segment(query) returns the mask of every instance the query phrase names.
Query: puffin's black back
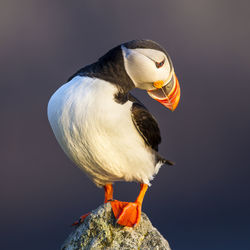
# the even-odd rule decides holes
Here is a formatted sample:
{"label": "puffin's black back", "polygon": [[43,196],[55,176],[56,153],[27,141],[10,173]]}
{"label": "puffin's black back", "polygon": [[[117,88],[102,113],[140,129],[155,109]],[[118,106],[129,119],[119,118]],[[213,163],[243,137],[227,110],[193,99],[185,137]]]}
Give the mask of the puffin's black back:
{"label": "puffin's black back", "polygon": [[135,87],[134,84],[128,75],[125,69],[124,65],[124,61],[122,53],[121,44],[109,51],[103,56],[99,58],[97,62],[86,66],[82,68],[69,78],[68,81],[78,75],[81,76],[87,76],[93,78],[98,78],[109,82],[117,86],[118,92],[115,97],[119,102],[123,102],[127,101],[127,95],[129,91]]}

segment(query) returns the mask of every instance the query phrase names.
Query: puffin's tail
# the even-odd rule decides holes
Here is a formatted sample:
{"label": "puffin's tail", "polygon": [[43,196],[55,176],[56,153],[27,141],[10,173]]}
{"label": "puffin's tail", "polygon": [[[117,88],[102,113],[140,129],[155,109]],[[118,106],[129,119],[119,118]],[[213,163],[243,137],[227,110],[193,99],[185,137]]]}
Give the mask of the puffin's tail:
{"label": "puffin's tail", "polygon": [[172,166],[175,165],[175,162],[168,160],[164,158],[160,155],[158,155],[160,154],[156,152],[156,161],[158,162],[162,162],[160,163]]}
{"label": "puffin's tail", "polygon": [[156,153],[156,162],[154,176],[157,174],[162,165],[164,165],[164,164],[172,166],[176,164],[175,163],[162,157],[158,152],[154,152]]}
{"label": "puffin's tail", "polygon": [[163,162],[164,164],[172,166],[175,165],[175,162],[165,159],[163,159]]}

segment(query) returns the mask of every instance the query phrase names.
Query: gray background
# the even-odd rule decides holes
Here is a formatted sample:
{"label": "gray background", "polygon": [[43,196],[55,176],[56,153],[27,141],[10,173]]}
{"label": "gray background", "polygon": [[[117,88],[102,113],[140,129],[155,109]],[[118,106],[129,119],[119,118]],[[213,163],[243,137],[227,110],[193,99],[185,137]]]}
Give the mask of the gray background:
{"label": "gray background", "polygon": [[[158,120],[162,133],[163,141],[159,151],[168,158],[176,162],[176,167],[163,167],[155,179],[146,195],[143,208],[154,224],[169,241],[173,250],[228,249],[250,249],[249,182],[249,134],[250,116],[249,83],[250,6],[250,1],[202,0],[152,0],[120,1],[116,0],[66,1],[7,0],[0,2],[0,52],[1,90],[0,94],[1,126],[0,210],[0,227],[1,249],[58,249],[71,230],[69,225],[82,214],[92,210],[103,202],[103,191],[94,186],[80,170],[76,168],[64,154],[57,143],[48,124],[46,110],[48,101],[53,92],[72,74],[81,67],[94,61],[109,49],[120,43],[134,39],[147,38],[157,41],[165,47],[171,56],[181,85],[182,94],[179,106],[175,112],[171,112],[153,100],[143,91],[135,91],[136,95],[145,104]],[[139,189],[138,185],[133,183],[123,184],[115,184],[115,198],[131,201],[137,196]]]}

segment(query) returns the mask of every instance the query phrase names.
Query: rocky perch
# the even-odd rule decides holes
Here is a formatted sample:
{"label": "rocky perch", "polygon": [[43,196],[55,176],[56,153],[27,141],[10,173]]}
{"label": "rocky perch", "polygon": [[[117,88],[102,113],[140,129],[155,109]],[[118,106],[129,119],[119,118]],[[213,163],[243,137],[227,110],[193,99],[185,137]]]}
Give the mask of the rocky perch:
{"label": "rocky perch", "polygon": [[158,249],[162,249],[171,250],[168,243],[158,231],[157,229],[153,227],[150,221],[146,215],[142,211],[140,223],[134,228],[124,227],[119,225],[115,223],[115,218],[112,211],[110,203],[108,203],[100,206],[89,215],[81,225],[76,228],[74,232],[71,233],[64,243],[61,248],[63,250],[94,249],[123,249],[121,250],[130,249]]}

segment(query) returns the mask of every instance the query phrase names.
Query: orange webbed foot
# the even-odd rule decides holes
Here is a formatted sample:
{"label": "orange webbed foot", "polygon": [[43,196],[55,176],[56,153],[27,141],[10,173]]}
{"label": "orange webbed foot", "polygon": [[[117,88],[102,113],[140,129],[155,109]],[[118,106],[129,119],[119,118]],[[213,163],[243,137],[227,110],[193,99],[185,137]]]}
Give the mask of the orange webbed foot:
{"label": "orange webbed foot", "polygon": [[82,223],[83,223],[86,217],[92,213],[90,212],[85,214],[79,217],[81,218],[79,220],[74,222],[72,225],[73,226],[78,226]]}
{"label": "orange webbed foot", "polygon": [[141,215],[141,204],[138,202],[123,202],[116,200],[112,201],[111,200],[111,204],[114,215],[117,220],[116,222],[121,225],[130,227],[134,227],[135,226],[139,223]]}

